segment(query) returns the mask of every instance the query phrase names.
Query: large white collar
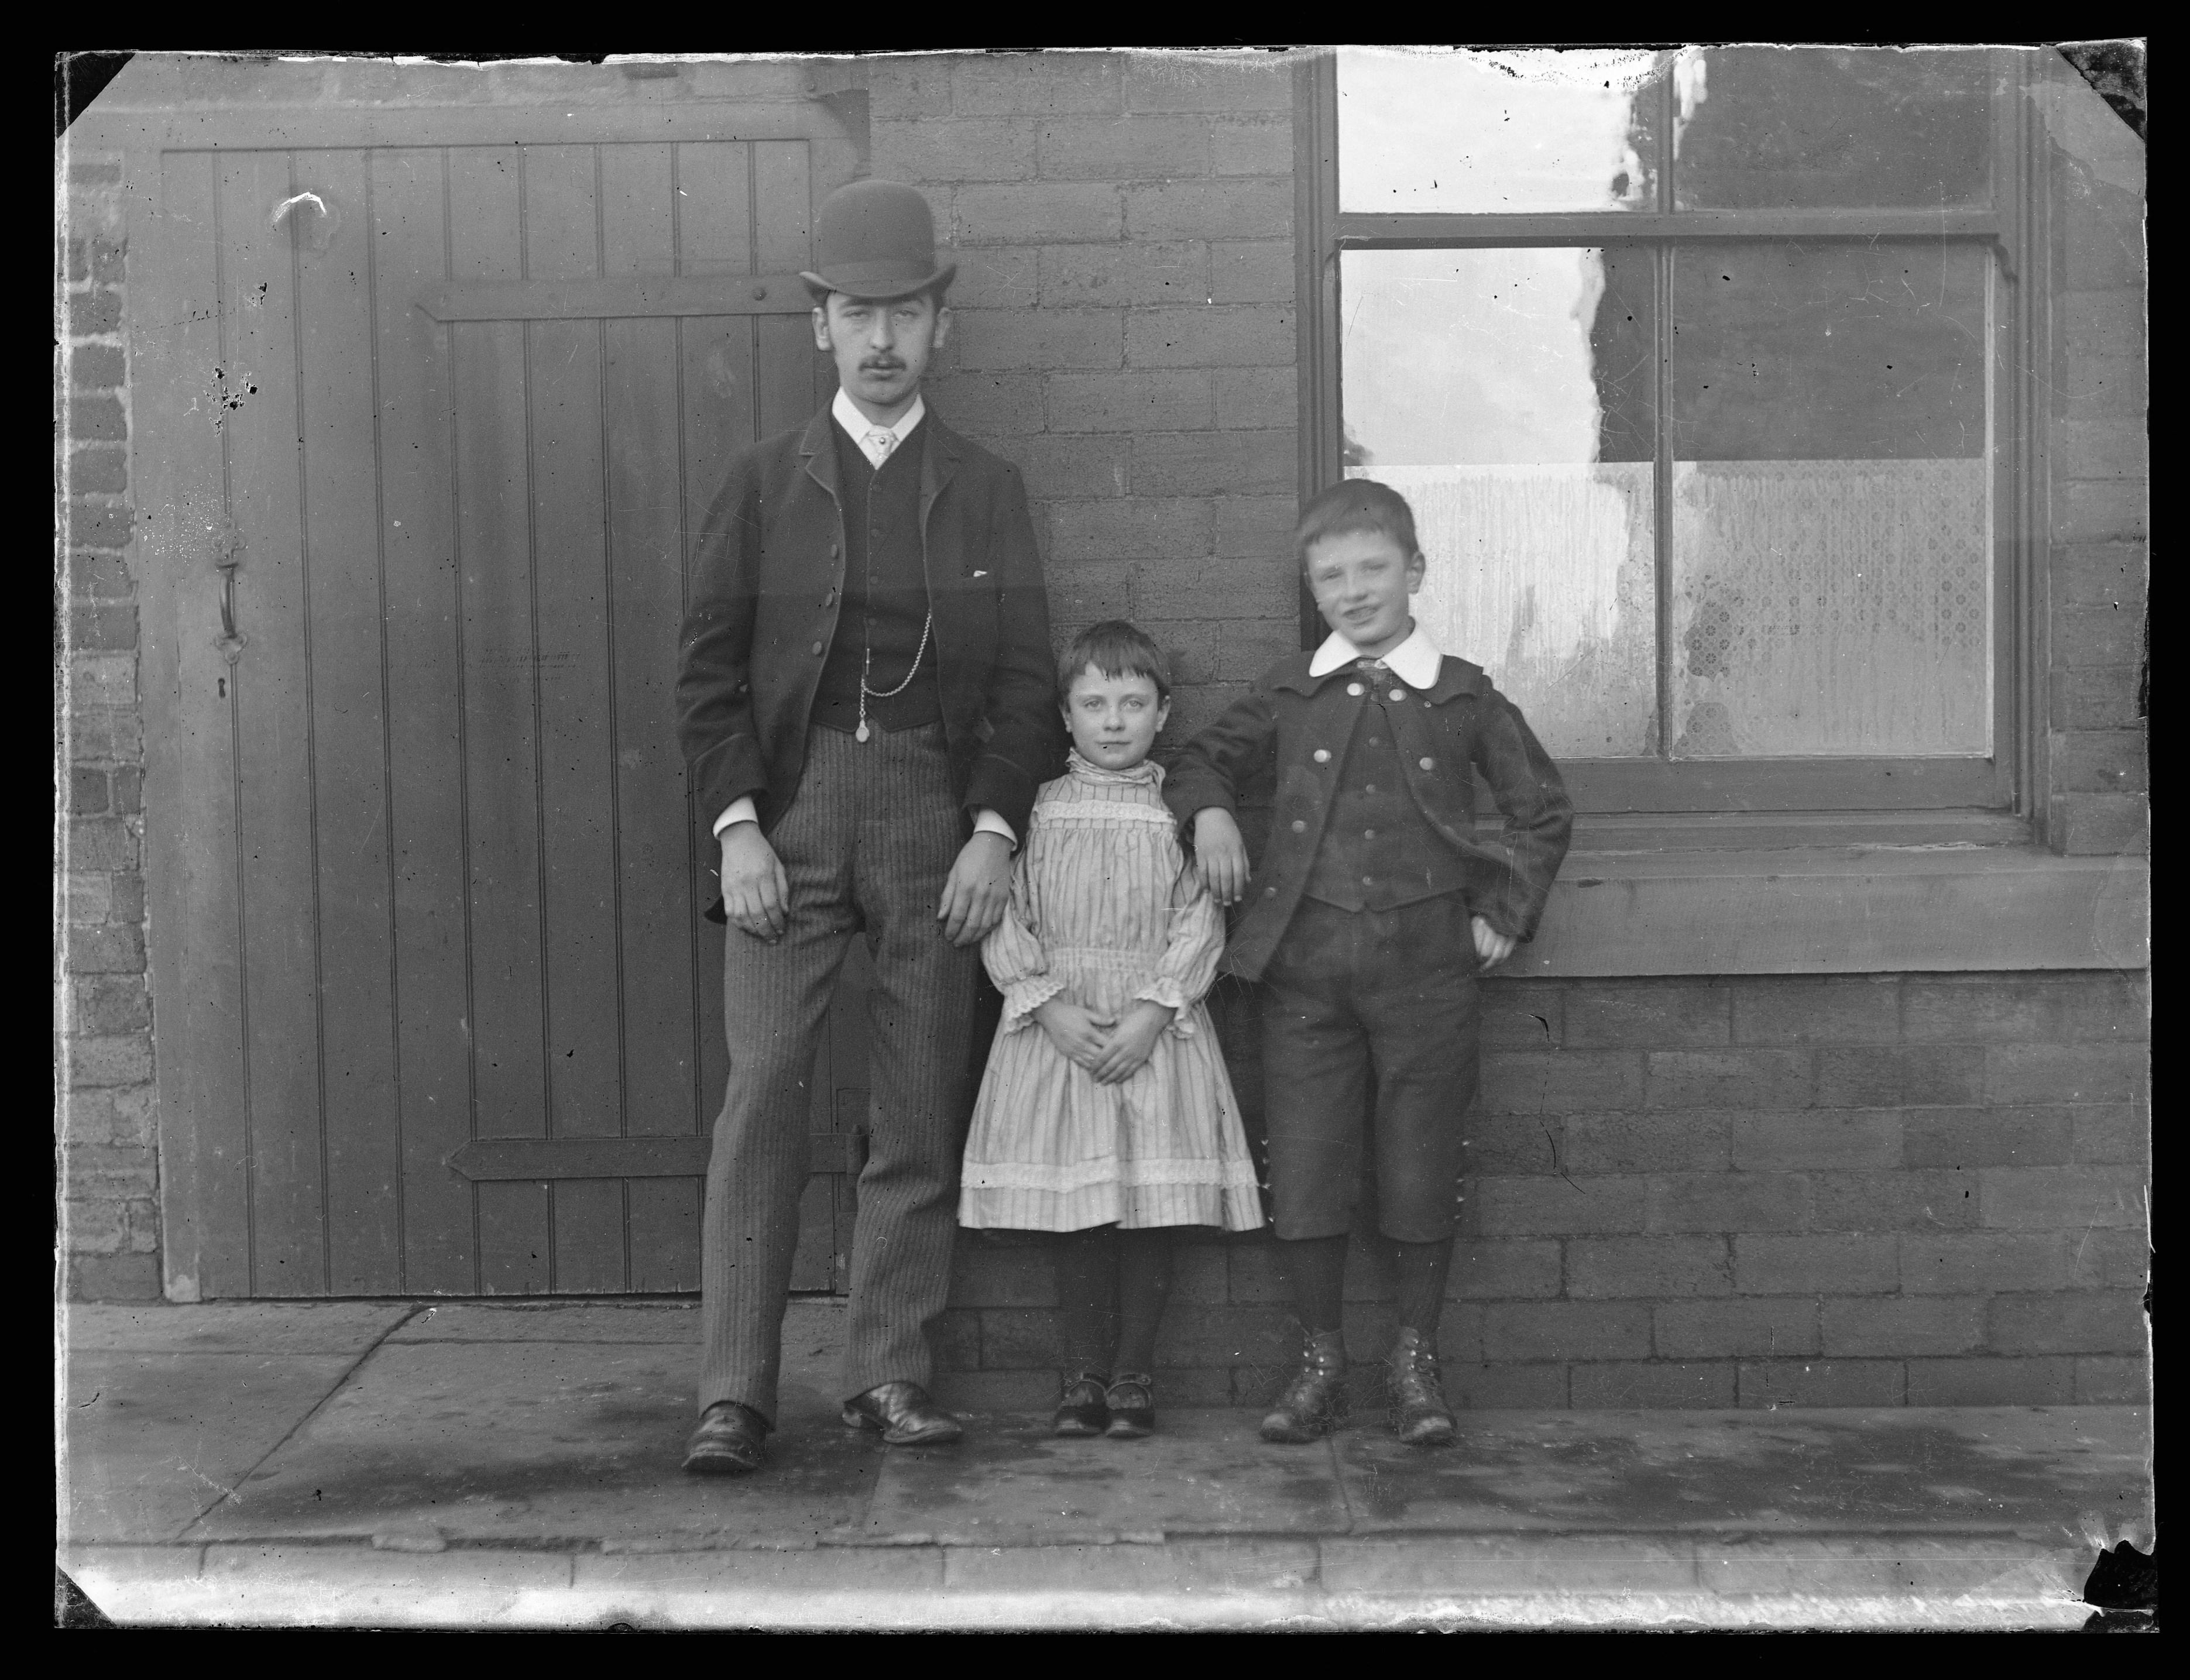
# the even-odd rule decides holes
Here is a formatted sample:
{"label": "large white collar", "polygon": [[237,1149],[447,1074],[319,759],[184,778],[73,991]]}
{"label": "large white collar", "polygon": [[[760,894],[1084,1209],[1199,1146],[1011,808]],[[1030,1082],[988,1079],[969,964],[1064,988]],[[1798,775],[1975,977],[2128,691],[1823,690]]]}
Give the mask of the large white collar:
{"label": "large white collar", "polygon": [[[1443,655],[1419,624],[1401,644],[1382,656],[1382,662],[1414,688],[1425,690],[1435,685],[1440,674]],[[1346,636],[1334,631],[1319,647],[1310,661],[1309,676],[1320,677],[1365,656]]]}
{"label": "large white collar", "polygon": [[886,430],[894,434],[896,445],[901,445],[919,424],[925,414],[924,396],[916,393],[911,406],[893,426],[879,427],[863,414],[840,385],[831,404],[832,418],[856,442],[862,442],[874,430]]}

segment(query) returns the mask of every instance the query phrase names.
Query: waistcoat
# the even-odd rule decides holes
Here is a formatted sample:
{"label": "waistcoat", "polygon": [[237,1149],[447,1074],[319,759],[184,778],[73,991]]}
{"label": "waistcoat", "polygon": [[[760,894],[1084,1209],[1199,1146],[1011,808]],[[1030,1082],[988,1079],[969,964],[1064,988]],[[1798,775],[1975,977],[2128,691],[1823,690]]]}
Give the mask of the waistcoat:
{"label": "waistcoat", "polygon": [[[923,562],[919,506],[922,455],[929,425],[924,421],[876,469],[857,442],[832,420],[846,548],[843,599],[815,695],[813,722],[850,732],[859,722],[862,673],[871,690],[887,691],[905,682],[919,647],[930,604]],[[916,675],[903,692],[886,699],[870,693],[865,711],[871,728],[895,731],[936,721],[941,717],[937,651],[931,637]]]}
{"label": "waistcoat", "polygon": [[1420,704],[1419,697],[1387,669],[1350,673],[1342,684],[1334,680],[1317,699],[1316,704],[1352,707],[1355,716],[1324,833],[1305,887],[1304,895],[1349,911],[1387,910],[1460,890],[1466,883],[1462,860],[1425,816],[1408,787],[1388,706]]}

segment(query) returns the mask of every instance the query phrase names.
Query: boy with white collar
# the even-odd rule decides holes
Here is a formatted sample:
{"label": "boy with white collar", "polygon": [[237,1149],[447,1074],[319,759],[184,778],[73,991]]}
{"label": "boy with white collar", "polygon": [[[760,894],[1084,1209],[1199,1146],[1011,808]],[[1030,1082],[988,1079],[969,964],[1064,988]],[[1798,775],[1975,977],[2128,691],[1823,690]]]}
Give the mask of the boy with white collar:
{"label": "boy with white collar", "polygon": [[[1397,1250],[1399,1331],[1387,1372],[1392,1426],[1410,1444],[1440,1444],[1456,1431],[1438,1381],[1436,1342],[1460,1189],[1463,1119],[1478,1085],[1478,977],[1533,934],[1569,839],[1572,811],[1558,773],[1518,711],[1474,664],[1440,654],[1409,611],[1425,571],[1410,508],[1388,485],[1357,479],[1333,486],[1309,502],[1294,533],[1310,587],[1331,635],[1315,650],[1280,660],[1244,698],[1189,743],[1164,789],[1173,814],[1191,824],[1200,871],[1219,903],[1240,904],[1226,954],[1230,971],[1268,984],[1263,1053],[1271,1185],[1280,1251],[1308,1342],[1302,1367],[1262,1426],[1270,1440],[1311,1441],[1346,1419],[1342,1270],[1365,1136],[1374,1156],[1380,1229]],[[1234,817],[1242,784],[1269,769],[1277,776],[1270,839],[1252,866]],[[1474,836],[1474,778],[1479,769],[1506,820],[1498,844]]]}

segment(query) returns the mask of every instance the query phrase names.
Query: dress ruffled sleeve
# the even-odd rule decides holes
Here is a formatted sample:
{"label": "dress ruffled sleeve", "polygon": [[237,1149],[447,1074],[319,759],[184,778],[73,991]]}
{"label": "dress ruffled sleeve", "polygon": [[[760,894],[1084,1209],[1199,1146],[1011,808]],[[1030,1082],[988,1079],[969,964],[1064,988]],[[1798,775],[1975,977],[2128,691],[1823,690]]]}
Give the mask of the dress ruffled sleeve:
{"label": "dress ruffled sleeve", "polygon": [[1027,851],[1024,849],[1013,877],[1011,901],[1002,919],[984,941],[981,953],[986,970],[1005,999],[1001,1030],[1009,1033],[1024,1028],[1035,1010],[1067,988],[1065,979],[1052,973],[1047,952],[1033,928],[1027,886]]}
{"label": "dress ruffled sleeve", "polygon": [[1194,864],[1184,866],[1174,885],[1171,921],[1166,950],[1149,982],[1135,991],[1134,998],[1162,1004],[1176,1012],[1168,1030],[1181,1037],[1195,1036],[1190,1006],[1200,999],[1213,983],[1225,944],[1225,919]]}

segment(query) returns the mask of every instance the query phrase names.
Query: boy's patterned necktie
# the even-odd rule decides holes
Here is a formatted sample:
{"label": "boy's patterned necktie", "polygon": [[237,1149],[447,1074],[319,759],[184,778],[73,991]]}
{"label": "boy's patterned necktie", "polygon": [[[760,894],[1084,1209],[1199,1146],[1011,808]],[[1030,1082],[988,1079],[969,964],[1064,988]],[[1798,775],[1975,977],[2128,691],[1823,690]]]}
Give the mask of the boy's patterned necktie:
{"label": "boy's patterned necktie", "polygon": [[897,440],[896,433],[888,429],[877,428],[870,430],[865,438],[866,451],[875,467],[879,469],[894,449]]}

